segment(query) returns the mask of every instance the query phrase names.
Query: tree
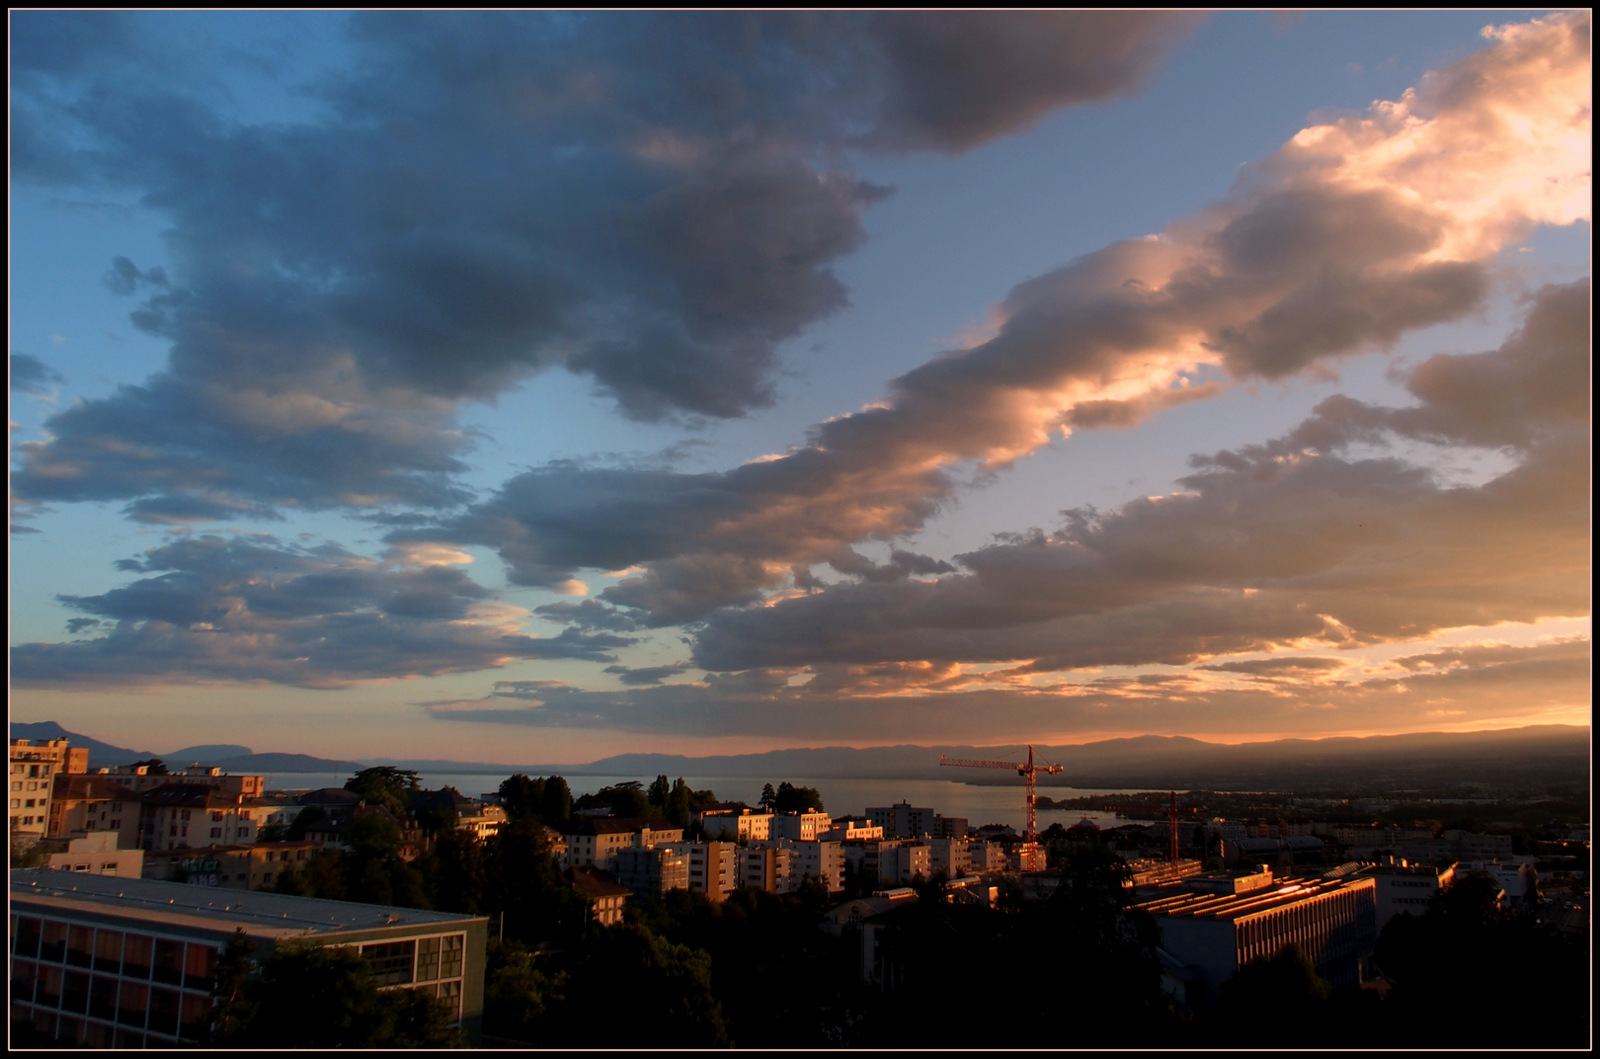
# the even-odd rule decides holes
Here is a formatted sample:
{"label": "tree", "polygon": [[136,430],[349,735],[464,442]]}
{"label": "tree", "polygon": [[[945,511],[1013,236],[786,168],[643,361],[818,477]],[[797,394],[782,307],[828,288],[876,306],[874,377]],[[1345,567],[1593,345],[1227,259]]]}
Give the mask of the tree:
{"label": "tree", "polygon": [[249,980],[256,966],[255,960],[256,948],[241,929],[237,929],[219,956],[214,979],[211,1040],[218,1043],[237,1041],[242,1037],[253,1016],[253,1008],[249,996]]}
{"label": "tree", "polygon": [[409,814],[409,793],[420,789],[419,774],[412,770],[406,770],[393,766],[375,766],[360,771],[344,784],[344,788],[360,796],[367,805],[385,807],[398,818],[405,819]]}
{"label": "tree", "polygon": [[297,814],[288,831],[288,838],[297,841],[303,839],[309,828],[327,819],[327,813],[321,806],[311,805],[303,809]]}
{"label": "tree", "polygon": [[545,781],[542,803],[543,819],[550,824],[570,819],[573,803],[572,794],[566,781],[560,776],[552,776]]}
{"label": "tree", "polygon": [[1256,959],[1243,966],[1220,988],[1217,1004],[1208,1022],[1221,1041],[1236,1046],[1287,1046],[1304,1038],[1307,1027],[1321,1023],[1320,1014],[1332,992],[1328,983],[1318,975],[1310,959],[1298,945],[1286,945],[1271,957]]}
{"label": "tree", "polygon": [[647,796],[650,808],[660,815],[665,815],[668,808],[668,799],[671,789],[667,777],[661,773],[650,785],[647,792]]}
{"label": "tree", "polygon": [[260,963],[259,973],[243,982],[243,1000],[230,1008],[242,1027],[223,1043],[237,1047],[274,1048],[392,1048],[447,1047],[460,1045],[459,1034],[448,1025],[454,1014],[441,1001],[414,990],[380,991],[374,983],[368,963],[351,948],[329,948],[292,940],[281,944]]}
{"label": "tree", "polygon": [[491,937],[488,944],[484,1005],[484,1029],[487,1034],[530,1043],[542,1043],[559,1034],[559,1029],[547,1020],[565,1006],[568,975],[560,971],[545,972],[536,966],[532,955],[526,947],[515,941],[503,942]]}
{"label": "tree", "polygon": [[[710,956],[705,951],[667,941],[641,925],[624,924],[606,928],[594,927],[586,934],[567,986],[567,1023],[573,1027],[608,1026],[608,1045],[644,1047],[670,1041],[677,1047],[720,1047],[730,1044],[721,1004],[712,988]],[[627,1003],[628,1018],[615,1018],[618,1002]]]}
{"label": "tree", "polygon": [[[819,790],[815,788],[798,786],[785,781],[780,784],[772,799],[771,807],[775,812],[794,813],[809,811],[821,811],[825,808]],[[764,789],[763,800],[767,796]]]}
{"label": "tree", "polygon": [[651,806],[641,781],[624,781],[614,785],[603,787],[593,794],[580,797],[573,806],[578,810],[605,807],[616,817],[643,817],[649,815]]}
{"label": "tree", "polygon": [[763,808],[772,809],[776,803],[777,797],[772,784],[768,783],[764,785],[760,798],[758,800],[758,805]]}
{"label": "tree", "polygon": [[161,759],[153,757],[149,759],[135,761],[130,767],[136,769],[140,767],[146,767],[149,775],[169,775],[169,770]]}

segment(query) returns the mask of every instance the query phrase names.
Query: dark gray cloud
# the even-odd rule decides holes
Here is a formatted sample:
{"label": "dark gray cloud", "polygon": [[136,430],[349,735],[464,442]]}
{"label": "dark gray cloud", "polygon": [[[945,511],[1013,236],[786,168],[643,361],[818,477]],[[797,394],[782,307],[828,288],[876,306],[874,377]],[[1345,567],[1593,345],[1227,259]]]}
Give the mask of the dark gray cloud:
{"label": "dark gray cloud", "polygon": [[17,686],[175,682],[268,682],[313,687],[336,687],[355,682],[493,668],[520,659],[581,659],[610,662],[616,649],[634,642],[626,637],[568,629],[555,638],[535,638],[520,631],[519,612],[492,602],[491,593],[453,566],[381,564],[328,545],[311,549],[284,544],[270,537],[181,537],[118,566],[140,578],[98,596],[60,596],[61,602],[90,617],[70,619],[68,632],[100,634],[66,643],[27,643],[11,649],[11,676]]}
{"label": "dark gray cloud", "polygon": [[605,672],[616,675],[623,684],[630,686],[652,686],[661,684],[666,678],[684,673],[690,668],[686,663],[671,664],[646,667],[630,667],[622,665],[613,665],[605,667]]}
{"label": "dark gray cloud", "polygon": [[[956,558],[964,572],[929,581],[839,584],[764,606],[712,613],[696,638],[693,661],[706,670],[898,661],[1025,662],[1030,671],[1183,662],[1315,639],[1334,646],[1419,637],[1445,628],[1588,613],[1589,416],[1588,281],[1541,291],[1521,329],[1495,352],[1429,358],[1408,377],[1418,404],[1402,409],[1375,408],[1340,398],[1285,437],[1257,447],[1200,458],[1176,495],[1134,501],[1111,513],[1072,512],[1061,531],[1022,535]],[[1376,443],[1397,436],[1481,444],[1517,443],[1518,463],[1480,486],[1451,485],[1396,457],[1354,458],[1344,452],[1353,442]]]}
{"label": "dark gray cloud", "polygon": [[13,352],[9,358],[9,386],[12,391],[33,395],[42,395],[50,392],[52,388],[65,380],[61,374],[32,355]]}
{"label": "dark gray cloud", "polygon": [[[168,371],[49,423],[53,439],[25,451],[13,486],[29,499],[141,499],[199,493],[205,503],[444,504],[460,498],[438,482],[467,444],[452,418],[456,401],[492,398],[530,373],[558,365],[592,377],[630,417],[737,416],[771,402],[777,345],[848,302],[831,265],[863,240],[862,212],[887,192],[851,175],[846,147],[961,150],[1023,127],[1052,109],[1130,92],[1195,21],[1190,15],[1037,13],[995,16],[993,28],[973,33],[973,16],[932,14],[613,12],[366,13],[347,18],[342,67],[301,88],[316,116],[273,123],[237,119],[212,55],[171,63],[175,21],[205,37],[208,16],[133,16],[37,11],[14,16],[13,174],[19,182],[124,187],[170,217],[167,269],[116,257],[106,278],[113,290],[138,297],[135,324],[173,342]],[[349,448],[331,467],[307,460],[295,477],[284,464]],[[350,474],[379,483],[372,491],[348,489]],[[304,414],[319,399],[347,413]]]}

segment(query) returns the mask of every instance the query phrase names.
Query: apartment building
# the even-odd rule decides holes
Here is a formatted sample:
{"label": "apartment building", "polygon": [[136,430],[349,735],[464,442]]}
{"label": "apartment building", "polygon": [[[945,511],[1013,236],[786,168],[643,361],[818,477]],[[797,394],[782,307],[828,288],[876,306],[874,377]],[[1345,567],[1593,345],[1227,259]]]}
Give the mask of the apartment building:
{"label": "apartment building", "polygon": [[69,764],[78,761],[87,762],[87,750],[80,748],[82,757],[75,757],[66,739],[41,740],[11,739],[10,744],[10,793],[9,822],[11,838],[29,841],[44,837],[48,833],[55,776],[69,773]]}
{"label": "apartment building", "polygon": [[661,818],[592,818],[569,821],[558,826],[566,845],[563,861],[563,868],[594,866],[610,871],[620,850],[632,847],[649,848],[683,841],[683,829]]}
{"label": "apartment building", "polygon": [[239,929],[262,955],[288,939],[354,947],[371,962],[382,988],[418,990],[452,1004],[459,1025],[472,1044],[480,1040],[487,920],[480,917],[262,893],[240,896],[177,883],[31,869],[10,872],[11,1018],[70,1048],[168,1048],[200,1042],[209,1024],[215,971],[220,953]]}
{"label": "apartment building", "polygon": [[55,837],[108,833],[115,835],[118,847],[131,850],[139,847],[143,803],[140,796],[126,787],[111,783],[101,776],[78,774],[59,774],[54,777],[48,834]]}
{"label": "apartment building", "polygon": [[708,807],[697,814],[705,835],[708,839],[732,841],[765,841],[772,838],[772,828],[773,814],[765,811],[757,811],[738,803],[725,803]]}
{"label": "apartment building", "polygon": [[729,842],[709,842],[705,843],[679,842],[663,846],[686,857],[688,870],[687,889],[703,894],[714,902],[722,902],[738,885],[738,846]]}
{"label": "apartment building", "polygon": [[245,804],[243,798],[207,784],[176,783],[154,788],[144,793],[141,820],[141,846],[147,850],[158,852],[167,850],[253,843],[258,833],[254,819],[253,807]]}
{"label": "apartment building", "polygon": [[809,842],[817,840],[820,834],[831,829],[832,821],[828,814],[820,812],[776,813],[771,820],[769,834],[773,840],[784,839]]}

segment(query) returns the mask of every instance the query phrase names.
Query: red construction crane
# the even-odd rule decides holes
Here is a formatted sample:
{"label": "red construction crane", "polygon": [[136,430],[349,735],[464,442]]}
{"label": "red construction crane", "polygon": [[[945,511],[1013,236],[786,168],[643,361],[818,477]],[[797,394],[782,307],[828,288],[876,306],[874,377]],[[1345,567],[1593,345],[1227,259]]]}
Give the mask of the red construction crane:
{"label": "red construction crane", "polygon": [[[1170,800],[1166,815],[1169,823],[1169,858],[1171,863],[1177,863],[1179,856],[1179,832],[1178,821],[1179,817],[1175,791],[1170,793]],[[1102,807],[1104,811],[1117,812],[1126,815],[1132,812],[1149,813],[1160,813],[1159,807],[1154,804],[1117,804],[1107,803]]]}
{"label": "red construction crane", "polygon": [[1038,770],[1053,774],[1063,772],[1063,766],[1056,764],[1034,764],[1034,747],[1030,744],[1028,748],[1028,758],[1026,762],[1011,762],[977,759],[952,759],[941,755],[940,765],[947,766],[1016,770],[1026,780],[1026,826],[1024,839],[1027,844],[1036,844],[1036,786],[1035,775]]}

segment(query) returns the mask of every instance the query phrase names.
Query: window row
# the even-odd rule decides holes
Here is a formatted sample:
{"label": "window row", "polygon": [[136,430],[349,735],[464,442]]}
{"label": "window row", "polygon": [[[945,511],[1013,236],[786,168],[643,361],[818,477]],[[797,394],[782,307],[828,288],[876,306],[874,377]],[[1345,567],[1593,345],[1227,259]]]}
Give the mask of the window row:
{"label": "window row", "polygon": [[13,955],[16,959],[33,960],[78,967],[135,979],[152,979],[159,983],[209,991],[214,980],[217,951],[213,945],[178,941],[146,935],[19,916],[13,920]]}
{"label": "window row", "polygon": [[199,1038],[209,1022],[212,1001],[209,995],[156,986],[20,960],[14,962],[10,989],[13,1002],[79,1015],[172,1038]]}

